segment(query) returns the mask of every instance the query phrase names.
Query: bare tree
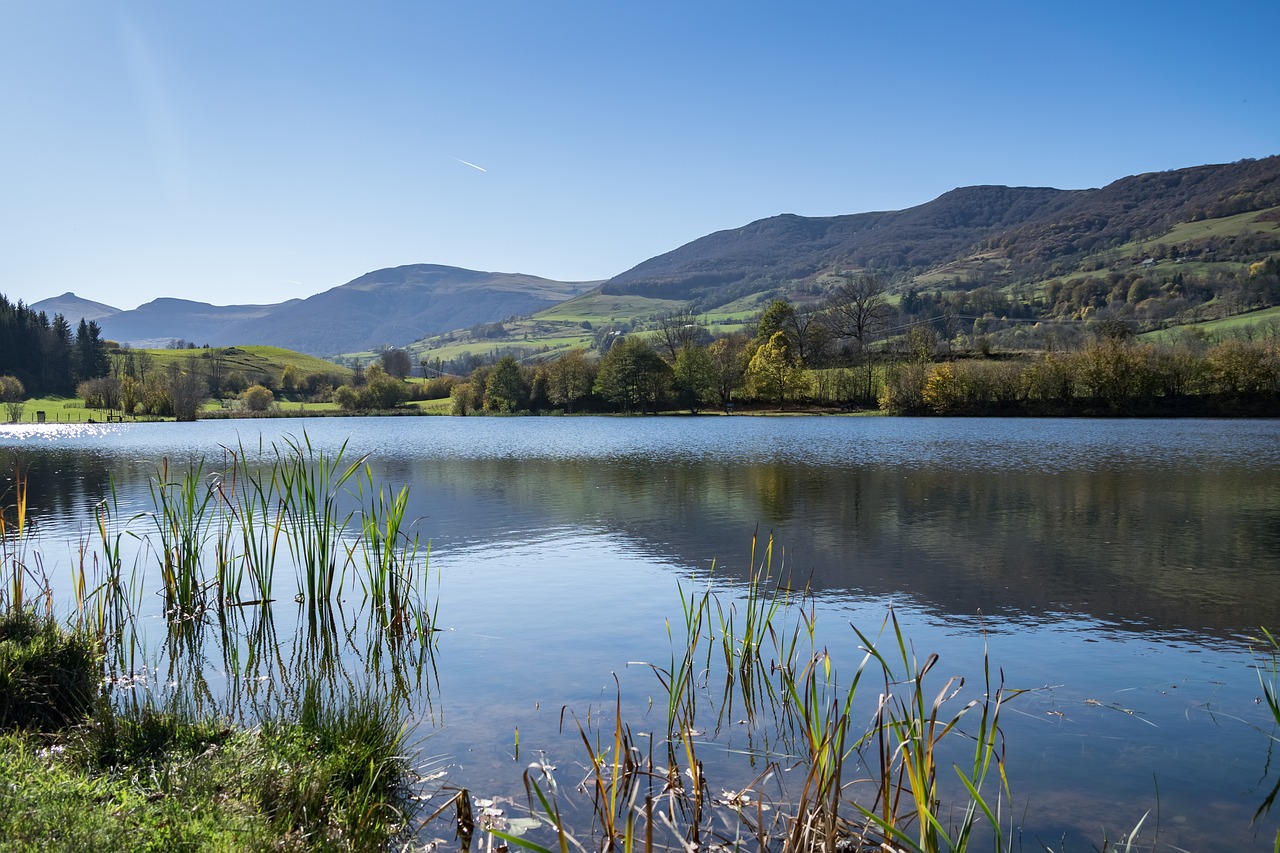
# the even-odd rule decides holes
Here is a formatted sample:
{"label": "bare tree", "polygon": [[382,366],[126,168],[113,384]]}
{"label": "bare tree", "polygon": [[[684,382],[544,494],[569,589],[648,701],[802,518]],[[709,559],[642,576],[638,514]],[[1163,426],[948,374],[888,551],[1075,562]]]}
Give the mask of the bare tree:
{"label": "bare tree", "polygon": [[829,326],[827,313],[809,306],[805,306],[794,311],[789,318],[784,329],[795,346],[797,355],[802,365],[808,367],[821,367],[831,347],[833,334]]}
{"label": "bare tree", "polygon": [[201,379],[195,358],[189,357],[185,370],[175,361],[167,365],[169,392],[175,416],[178,421],[195,421],[200,405],[204,398],[204,384]]}
{"label": "bare tree", "polygon": [[860,353],[884,330],[895,313],[886,296],[884,283],[878,276],[842,274],[843,282],[835,289],[827,310],[827,322],[833,334],[840,340],[853,340],[856,352]]}
{"label": "bare tree", "polygon": [[406,350],[398,348],[390,348],[382,352],[380,356],[383,369],[389,375],[401,380],[407,378],[412,369],[411,358]]}
{"label": "bare tree", "polygon": [[866,275],[840,274],[843,281],[835,290],[827,310],[829,328],[837,339],[853,341],[855,358],[865,364],[864,399],[870,400],[873,395],[871,361],[866,349],[887,326],[896,312],[888,302],[883,281],[878,276]]}
{"label": "bare tree", "polygon": [[700,325],[695,314],[686,310],[681,310],[662,315],[658,319],[659,341],[668,354],[671,363],[675,362],[681,350],[685,347],[703,343],[710,338],[710,334],[704,326]]}

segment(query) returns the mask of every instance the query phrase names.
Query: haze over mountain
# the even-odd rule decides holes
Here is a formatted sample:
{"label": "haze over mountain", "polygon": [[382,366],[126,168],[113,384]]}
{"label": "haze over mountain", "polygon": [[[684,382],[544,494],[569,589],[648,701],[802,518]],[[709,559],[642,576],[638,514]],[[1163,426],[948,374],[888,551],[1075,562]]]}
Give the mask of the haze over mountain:
{"label": "haze over mountain", "polygon": [[[241,305],[219,306],[177,298],[159,298],[132,310],[100,314],[99,324],[105,337],[138,346],[163,346],[176,338],[202,345],[266,344],[322,356],[373,349],[383,345],[400,345],[427,335],[537,311],[589,290],[600,282],[558,282],[529,275],[473,271],[431,264],[417,264],[373,271],[350,282],[310,297],[272,305]],[[63,313],[73,324],[79,320],[76,304],[96,305],[72,295],[58,298],[60,305],[74,310],[49,309],[56,300],[46,300],[31,306],[50,314]]]}

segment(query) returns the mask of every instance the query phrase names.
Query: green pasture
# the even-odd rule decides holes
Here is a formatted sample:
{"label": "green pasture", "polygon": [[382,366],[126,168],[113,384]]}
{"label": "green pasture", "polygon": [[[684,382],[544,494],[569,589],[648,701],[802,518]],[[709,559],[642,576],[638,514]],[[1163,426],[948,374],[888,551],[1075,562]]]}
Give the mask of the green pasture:
{"label": "green pasture", "polygon": [[292,366],[303,376],[320,373],[332,373],[340,376],[345,380],[351,377],[350,369],[317,357],[278,347],[257,345],[227,347],[190,349],[149,349],[144,351],[153,357],[155,369],[164,370],[173,362],[185,369],[193,359],[199,364],[206,366],[215,358],[221,359],[221,367],[226,373],[241,372],[247,377],[262,375],[271,377],[273,384],[277,382],[286,367]]}
{"label": "green pasture", "polygon": [[1146,333],[1140,336],[1141,340],[1159,343],[1168,343],[1174,341],[1188,329],[1194,329],[1211,337],[1235,335],[1255,326],[1259,332],[1274,334],[1269,328],[1273,326],[1280,328],[1280,306],[1201,323],[1179,325]]}

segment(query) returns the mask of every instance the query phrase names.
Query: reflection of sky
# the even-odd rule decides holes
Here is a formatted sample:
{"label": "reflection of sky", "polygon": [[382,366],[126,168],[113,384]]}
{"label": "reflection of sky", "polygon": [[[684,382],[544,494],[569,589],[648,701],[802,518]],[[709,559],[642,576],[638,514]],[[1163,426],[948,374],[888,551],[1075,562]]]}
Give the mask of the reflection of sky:
{"label": "reflection of sky", "polygon": [[[446,760],[459,782],[477,789],[512,784],[537,749],[551,750],[574,775],[581,748],[571,716],[608,717],[618,689],[636,731],[663,730],[662,685],[646,664],[670,665],[667,618],[679,632],[679,593],[714,585],[726,602],[741,593],[756,524],[761,554],[770,529],[777,535],[773,569],[818,592],[819,645],[830,649],[842,678],[862,659],[849,623],[873,634],[893,605],[920,657],[939,651],[936,690],[953,674],[967,677],[966,691],[980,690],[984,641],[1009,688],[1030,689],[1005,709],[1011,780],[1019,803],[1029,797],[1036,838],[1094,843],[1100,825],[1117,837],[1154,805],[1153,776],[1159,785],[1164,841],[1191,849],[1249,846],[1248,820],[1274,782],[1265,771],[1268,723],[1242,635],[1280,621],[1271,577],[1280,566],[1274,538],[1278,429],[1270,423],[917,421],[889,419],[424,419],[262,423],[276,430],[261,447],[304,425],[312,443],[332,453],[345,439],[350,459],[367,453],[379,479],[411,486],[411,507],[440,585],[438,669],[410,710],[427,752]],[[222,466],[224,447],[256,456],[261,445],[243,422],[99,428],[49,441],[38,431],[0,433],[0,465],[21,464],[31,475],[38,539],[51,570],[74,563],[81,538],[96,543],[87,509],[115,490],[119,530],[149,534],[147,483],[162,455],[177,472],[202,455],[210,472]],[[705,725],[707,766],[741,784],[736,756],[760,747],[759,735],[734,721],[715,732],[714,719]],[[276,576],[279,647],[294,649],[293,572],[283,559]],[[128,559],[155,573],[146,540],[125,536]],[[215,644],[206,651],[215,687],[227,667]],[[164,622],[150,616],[148,649],[163,648]],[[365,652],[355,651],[343,663],[348,674],[362,671]],[[513,759],[516,727],[520,729],[521,761]],[[344,608],[358,610],[358,593],[349,592]],[[141,606],[159,609],[158,599],[148,591]]]}

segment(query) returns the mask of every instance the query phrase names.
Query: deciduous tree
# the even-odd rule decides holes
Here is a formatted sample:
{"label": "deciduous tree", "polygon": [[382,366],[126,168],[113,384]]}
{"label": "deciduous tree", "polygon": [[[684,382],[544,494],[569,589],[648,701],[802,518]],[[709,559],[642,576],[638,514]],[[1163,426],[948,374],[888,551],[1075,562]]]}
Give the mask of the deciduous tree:
{"label": "deciduous tree", "polygon": [[26,390],[22,382],[12,375],[0,376],[0,400],[4,404],[10,423],[17,423],[22,416],[26,394]]}
{"label": "deciduous tree", "polygon": [[507,413],[518,411],[527,407],[529,392],[529,384],[525,379],[520,366],[513,356],[507,355],[500,359],[488,377],[485,387],[485,407],[491,410]]}
{"label": "deciduous tree", "polygon": [[382,366],[386,374],[401,380],[407,379],[412,369],[412,363],[408,353],[404,350],[399,348],[393,348],[383,351],[380,356]]}
{"label": "deciduous tree", "polygon": [[713,342],[707,350],[712,366],[715,393],[722,408],[727,411],[732,401],[734,393],[743,387],[751,354],[748,350],[749,339],[744,335],[739,334],[725,337]]}
{"label": "deciduous tree", "polygon": [[595,390],[604,398],[625,411],[634,411],[649,406],[655,406],[662,396],[668,382],[671,369],[648,343],[641,338],[628,336],[619,343],[615,343],[602,360],[596,381]]}
{"label": "deciduous tree", "polygon": [[872,397],[872,379],[871,362],[867,348],[886,327],[895,313],[886,296],[884,283],[878,276],[844,274],[829,302],[827,310],[828,324],[832,334],[838,339],[852,342],[855,359],[864,365],[864,398],[868,400]]}
{"label": "deciduous tree", "polygon": [[698,323],[697,315],[692,312],[683,310],[667,313],[658,318],[658,338],[670,362],[674,364],[682,350],[689,346],[706,343],[710,338],[710,334],[705,327]]}
{"label": "deciduous tree", "polygon": [[753,389],[764,398],[773,400],[783,409],[789,396],[794,397],[807,389],[806,375],[783,332],[779,331],[767,342],[759,347],[749,364],[747,375]]}
{"label": "deciduous tree", "polygon": [[590,394],[595,377],[595,367],[586,357],[585,349],[570,350],[548,366],[548,398],[553,405],[565,407],[566,412],[572,413],[575,403]]}
{"label": "deciduous tree", "polygon": [[715,371],[711,358],[706,349],[700,346],[690,344],[681,349],[675,361],[672,384],[677,403],[695,414],[702,405],[715,399]]}
{"label": "deciduous tree", "polygon": [[264,412],[271,408],[274,401],[274,396],[271,390],[261,385],[253,385],[241,394],[241,400],[246,410],[253,412]]}

